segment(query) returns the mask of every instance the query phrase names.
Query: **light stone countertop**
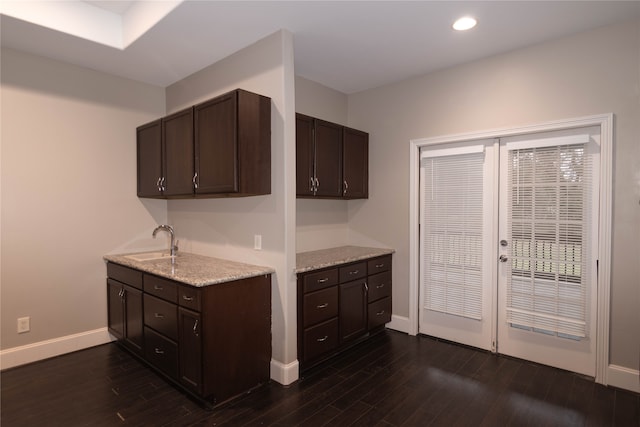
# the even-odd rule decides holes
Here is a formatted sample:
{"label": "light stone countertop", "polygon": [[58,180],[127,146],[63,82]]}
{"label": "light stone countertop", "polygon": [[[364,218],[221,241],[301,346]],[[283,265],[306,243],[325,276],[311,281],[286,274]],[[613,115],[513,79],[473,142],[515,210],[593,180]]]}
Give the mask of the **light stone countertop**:
{"label": "light stone countertop", "polygon": [[391,254],[396,250],[385,248],[375,248],[355,246],[343,246],[334,248],[298,253],[296,257],[296,266],[295,273],[301,273],[342,264],[379,256]]}
{"label": "light stone countertop", "polygon": [[179,251],[174,263],[169,258],[143,261],[138,261],[125,257],[129,254],[105,255],[104,260],[133,268],[193,286],[200,287],[252,277],[275,273],[275,268],[253,265]]}

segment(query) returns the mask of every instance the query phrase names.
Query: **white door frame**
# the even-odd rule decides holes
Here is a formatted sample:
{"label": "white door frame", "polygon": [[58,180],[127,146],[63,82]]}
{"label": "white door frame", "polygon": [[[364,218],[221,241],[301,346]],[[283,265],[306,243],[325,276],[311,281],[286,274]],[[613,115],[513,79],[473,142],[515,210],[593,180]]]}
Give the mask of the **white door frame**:
{"label": "white door frame", "polygon": [[595,382],[608,385],[609,346],[610,300],[611,254],[612,186],[612,177],[613,113],[554,121],[540,124],[428,138],[414,139],[410,141],[410,163],[409,248],[410,252],[409,267],[409,335],[418,335],[419,273],[419,191],[420,151],[422,147],[448,143],[514,136],[519,135],[593,126],[600,126],[600,187],[598,253],[598,298],[596,318],[596,371]]}

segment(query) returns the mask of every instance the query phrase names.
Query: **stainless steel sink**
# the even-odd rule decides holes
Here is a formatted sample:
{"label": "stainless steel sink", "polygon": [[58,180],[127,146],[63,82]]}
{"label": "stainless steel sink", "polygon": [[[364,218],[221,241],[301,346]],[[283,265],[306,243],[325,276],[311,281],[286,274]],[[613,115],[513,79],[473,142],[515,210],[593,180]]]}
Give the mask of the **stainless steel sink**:
{"label": "stainless steel sink", "polygon": [[172,257],[169,253],[160,251],[153,252],[137,253],[135,254],[125,255],[125,258],[140,262],[147,261],[162,259],[171,259],[176,257],[174,256]]}

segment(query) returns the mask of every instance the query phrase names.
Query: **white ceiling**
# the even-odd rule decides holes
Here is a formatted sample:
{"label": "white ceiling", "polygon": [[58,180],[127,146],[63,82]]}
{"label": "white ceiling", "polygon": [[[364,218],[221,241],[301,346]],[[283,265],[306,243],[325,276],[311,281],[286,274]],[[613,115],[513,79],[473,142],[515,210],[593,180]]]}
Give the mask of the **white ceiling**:
{"label": "white ceiling", "polygon": [[[290,30],[294,36],[296,74],[348,94],[387,84],[448,67],[616,22],[640,17],[640,1],[292,1],[72,1],[18,2],[3,0],[0,4],[2,45],[156,85],[167,86],[215,62],[280,29]],[[478,21],[477,28],[461,34],[450,29],[453,20],[463,15],[474,15]]]}

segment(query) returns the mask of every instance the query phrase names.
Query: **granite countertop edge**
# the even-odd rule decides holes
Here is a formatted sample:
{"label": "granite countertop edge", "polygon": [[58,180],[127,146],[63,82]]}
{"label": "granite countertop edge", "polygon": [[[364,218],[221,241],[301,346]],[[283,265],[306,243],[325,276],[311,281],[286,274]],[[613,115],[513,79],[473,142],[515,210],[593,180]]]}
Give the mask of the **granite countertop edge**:
{"label": "granite countertop edge", "polygon": [[275,269],[270,267],[254,265],[212,257],[184,252],[180,252],[174,264],[168,259],[137,261],[126,257],[134,253],[114,254],[103,255],[103,260],[118,264],[196,287],[203,287],[258,276],[275,273]]}
{"label": "granite countertop edge", "polygon": [[296,259],[296,267],[294,272],[297,274],[320,269],[332,267],[337,265],[344,264],[361,260],[395,253],[395,249],[385,248],[379,248],[355,246],[343,246],[332,248],[298,253]]}

